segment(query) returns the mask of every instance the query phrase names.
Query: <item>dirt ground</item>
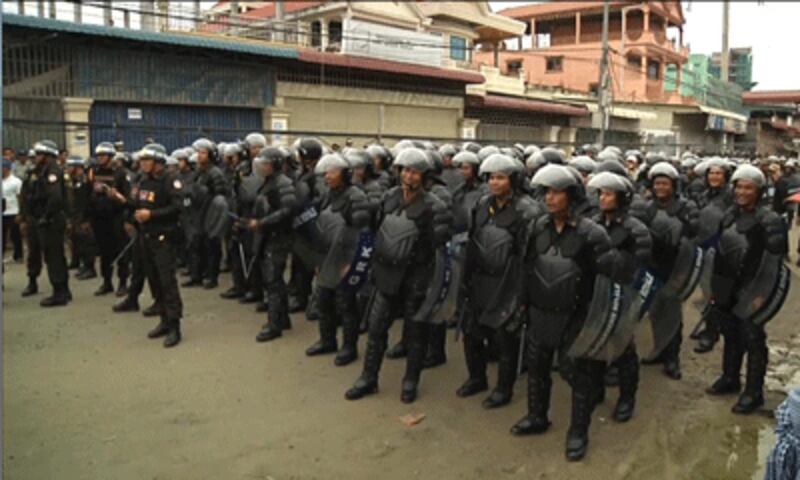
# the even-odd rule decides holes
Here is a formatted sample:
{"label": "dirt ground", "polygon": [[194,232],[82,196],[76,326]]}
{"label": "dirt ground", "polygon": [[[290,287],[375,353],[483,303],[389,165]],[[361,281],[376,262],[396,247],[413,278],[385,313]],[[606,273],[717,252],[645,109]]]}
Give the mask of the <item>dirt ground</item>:
{"label": "dirt ground", "polygon": [[[581,464],[566,463],[563,452],[570,404],[567,386],[558,379],[554,385],[551,430],[539,437],[515,438],[507,431],[525,412],[525,380],[518,382],[512,405],[491,412],[480,407],[482,396],[459,400],[454,392],[466,376],[461,346],[448,337],[448,365],[424,373],[418,402],[410,406],[400,403],[399,392],[404,361],[385,361],[379,394],[354,402],[344,401],[343,394],[360,373],[361,361],[341,369],[333,366],[331,357],[306,358],[304,349],[317,338],[316,324],[295,315],[293,330],[276,342],[258,345],[253,338],[266,318],[246,306],[217,297],[230,280],[224,275],[219,290],[184,289],[184,343],[171,351],[144,336],[155,322],[138,314],[111,314],[110,307],[117,298],[91,296],[99,282],[71,282],[75,300],[66,308],[44,310],[37,305],[43,294],[24,299],[19,296],[25,282],[24,265],[6,264],[3,309],[4,477],[11,479],[336,479],[340,478],[537,479],[585,478],[590,479],[747,479],[763,477],[764,462],[773,442],[771,410],[783,399],[784,384],[800,385],[800,342],[795,324],[800,308],[798,277],[782,313],[768,327],[772,359],[767,406],[755,416],[739,417],[728,412],[735,398],[711,398],[702,391],[718,375],[721,345],[711,354],[697,355],[691,349],[693,341],[683,341],[684,380],[670,381],[655,367],[643,367],[636,414],[629,424],[617,425],[609,418],[617,396],[613,389],[593,416],[589,454]],[[407,427],[398,418],[412,412],[427,416],[417,426]],[[697,309],[687,301],[685,335],[698,319]],[[399,335],[399,323],[392,330],[393,340]]]}

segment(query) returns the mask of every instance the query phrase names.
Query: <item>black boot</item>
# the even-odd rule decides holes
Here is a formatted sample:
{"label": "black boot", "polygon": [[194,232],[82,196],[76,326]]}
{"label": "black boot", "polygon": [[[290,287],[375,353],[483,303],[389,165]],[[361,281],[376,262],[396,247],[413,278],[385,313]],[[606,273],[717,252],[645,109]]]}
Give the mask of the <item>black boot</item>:
{"label": "black boot", "polygon": [[332,312],[326,310],[318,322],[319,328],[320,339],[311,346],[305,352],[307,356],[314,356],[336,352],[337,350],[336,328],[335,319]]}
{"label": "black boot", "polygon": [[218,287],[218,280],[215,278],[208,278],[203,281],[202,285],[204,289],[213,289]]}
{"label": "black boot", "polygon": [[732,409],[732,412],[738,414],[748,414],[753,412],[764,405],[763,386],[767,368],[768,352],[766,345],[766,340],[762,338],[758,343],[764,343],[755,347],[749,346],[747,354],[746,385],[744,390],[737,402]]}
{"label": "black boot", "polygon": [[499,331],[496,336],[499,351],[498,354],[498,381],[496,387],[491,393],[482,403],[483,407],[489,409],[499,408],[508,404],[512,398],[514,384],[516,380],[517,374],[519,347],[519,343],[513,335],[505,331]]}
{"label": "black boot", "polygon": [[723,374],[705,391],[711,395],[719,395],[736,394],[740,392],[741,388],[740,371],[743,358],[743,350],[737,341],[731,336],[724,340],[723,351]]}
{"label": "black boot", "polygon": [[639,376],[639,361],[635,349],[631,345],[616,362],[618,374],[620,394],[612,416],[615,421],[622,423],[629,421],[633,415],[635,407],[635,399],[638,386]]}
{"label": "black boot", "polygon": [[553,352],[542,348],[535,344],[530,333],[526,339],[525,362],[528,366],[527,402],[528,413],[511,428],[511,433],[518,436],[543,433],[549,429],[550,423],[548,416],[552,383],[550,372],[553,361]]}
{"label": "black boot", "polygon": [[486,358],[485,347],[481,336],[466,332],[463,338],[464,354],[469,377],[458,389],[456,393],[458,397],[465,398],[487,390],[488,390],[488,382],[486,374]]}
{"label": "black boot", "polygon": [[548,377],[540,378],[534,378],[529,371],[527,392],[528,414],[516,423],[511,429],[511,434],[519,436],[535,434],[541,434],[547,431],[551,424],[548,418],[552,380]]}
{"label": "black boot", "polygon": [[319,320],[320,316],[318,297],[317,289],[313,289],[311,296],[305,310],[306,319],[309,321],[315,321]]}
{"label": "black boot", "polygon": [[346,391],[345,396],[346,400],[356,400],[368,395],[378,392],[378,374],[380,370],[385,350],[385,342],[374,339],[368,339],[366,348],[364,368],[361,375],[350,389]]}
{"label": "black boot", "polygon": [[190,278],[190,279],[184,282],[182,282],[180,286],[184,288],[188,288],[193,287],[202,286],[203,283],[201,279]]}
{"label": "black boot", "polygon": [[165,336],[170,332],[170,326],[169,321],[162,316],[160,320],[158,325],[153,329],[148,332],[147,337],[153,339]]}
{"label": "black boot", "polygon": [[244,296],[244,292],[238,288],[234,286],[224,292],[220,292],[220,297],[224,299],[235,299],[240,298]]}
{"label": "black boot", "polygon": [[[335,366],[344,366],[350,364],[358,358],[357,345],[359,333],[359,318],[353,310],[349,309],[342,315],[342,329],[343,343],[342,347],[335,357],[334,362]],[[352,308],[352,305],[347,306]]]}
{"label": "black boot", "polygon": [[142,315],[146,317],[150,317],[157,316],[162,314],[162,309],[161,305],[155,302],[142,311]]}
{"label": "black boot", "polygon": [[566,458],[570,461],[579,461],[585,456],[588,446],[588,429],[590,424],[593,405],[592,401],[585,392],[577,392],[573,387],[572,396],[572,416],[570,426],[567,433],[566,446]]}
{"label": "black boot", "polygon": [[404,320],[403,323],[401,337],[400,341],[392,347],[386,352],[386,357],[389,359],[396,359],[405,358],[408,353],[406,342],[410,322]]}
{"label": "black boot", "polygon": [[75,277],[78,280],[82,280],[93,279],[97,277],[97,274],[94,267],[86,267],[77,273]]}
{"label": "black boot", "polygon": [[256,303],[264,297],[257,294],[251,290],[247,291],[238,301],[243,304],[252,303]]}
{"label": "black boot", "polygon": [[38,293],[38,289],[37,280],[35,276],[29,276],[29,282],[25,289],[21,292],[21,296],[24,297],[30,296]]}
{"label": "black boot", "polygon": [[296,296],[290,296],[288,305],[289,313],[298,313],[306,310],[307,304],[307,298],[305,301],[300,299]]}
{"label": "black boot", "polygon": [[169,322],[169,330],[163,343],[164,348],[169,348],[173,347],[177,345],[181,342],[182,338],[180,327],[180,320],[176,319]]}
{"label": "black boot", "polygon": [[95,296],[101,296],[115,292],[110,278],[106,278],[101,285],[94,293]]}
{"label": "black boot", "polygon": [[406,345],[407,349],[406,372],[402,382],[401,395],[401,401],[404,403],[412,403],[416,400],[418,393],[418,386],[420,378],[424,365],[424,361],[428,345],[428,324],[421,322],[416,322],[406,318],[405,322],[409,323],[408,335]]}
{"label": "black boot", "polygon": [[663,352],[663,371],[666,376],[674,380],[680,380],[682,376],[680,364],[680,347],[682,340],[681,326],[673,338]]}
{"label": "black boot", "polygon": [[286,326],[285,323],[288,316],[285,311],[282,298],[280,294],[270,294],[268,300],[268,321],[264,328],[259,333],[256,338],[256,342],[265,342],[274,340],[282,336],[282,332]]}
{"label": "black boot", "polygon": [[258,313],[264,313],[269,311],[269,305],[267,302],[261,301],[257,302],[255,310]]}
{"label": "black boot", "polygon": [[44,307],[48,307],[63,306],[67,305],[69,301],[69,297],[65,288],[61,286],[56,286],[53,295],[49,297],[47,297],[40,301],[40,306]]}
{"label": "black boot", "polygon": [[127,283],[127,279],[125,278],[120,278],[119,280],[119,284],[115,294],[118,297],[122,297],[126,296],[128,292]]}
{"label": "black boot", "polygon": [[619,385],[619,370],[615,364],[610,364],[606,370],[604,377],[604,385],[608,387],[614,387]]}
{"label": "black boot", "polygon": [[447,326],[444,324],[430,326],[429,339],[427,351],[424,363],[424,369],[433,368],[445,364],[447,360],[445,349],[446,336],[447,332]]}
{"label": "black boot", "polygon": [[130,297],[126,297],[122,302],[116,304],[112,307],[112,311],[116,313],[130,312],[134,312],[139,311],[139,305],[137,300]]}

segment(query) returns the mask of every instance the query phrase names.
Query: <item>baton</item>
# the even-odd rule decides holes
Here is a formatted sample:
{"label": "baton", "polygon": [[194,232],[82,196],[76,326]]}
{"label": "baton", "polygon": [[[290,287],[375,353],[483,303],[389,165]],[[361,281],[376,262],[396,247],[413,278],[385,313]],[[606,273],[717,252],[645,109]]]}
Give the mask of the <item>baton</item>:
{"label": "baton", "polygon": [[245,279],[247,279],[249,275],[248,274],[248,270],[246,261],[245,256],[244,248],[242,242],[238,240],[238,250],[239,250],[241,266],[242,266]]}
{"label": "baton", "polygon": [[123,249],[112,262],[112,265],[117,263],[127,252],[133,245],[136,240],[138,237],[138,235],[134,235],[129,241]]}
{"label": "baton", "polygon": [[524,356],[524,352],[527,324],[523,323],[521,331],[520,345],[519,347],[517,369],[517,377],[521,376],[522,370],[522,364]]}

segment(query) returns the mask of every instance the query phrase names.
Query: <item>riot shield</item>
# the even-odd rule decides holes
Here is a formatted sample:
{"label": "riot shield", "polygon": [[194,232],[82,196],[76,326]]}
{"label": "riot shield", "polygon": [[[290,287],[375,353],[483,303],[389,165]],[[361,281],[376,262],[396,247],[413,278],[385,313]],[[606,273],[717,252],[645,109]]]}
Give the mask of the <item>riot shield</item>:
{"label": "riot shield", "polygon": [[593,295],[587,311],[587,315],[581,329],[571,344],[567,352],[568,356],[575,358],[603,359],[605,348],[618,326],[624,306],[623,288],[605,275],[597,275],[595,279]]}
{"label": "riot shield", "polygon": [[680,328],[682,318],[681,311],[681,302],[665,288],[662,287],[656,291],[655,295],[647,311],[647,321],[640,322],[642,342],[637,339],[637,345],[644,354],[644,358],[649,359],[656,358],[666,347]]}
{"label": "riot shield", "polygon": [[432,322],[438,318],[435,314],[444,302],[447,297],[452,281],[452,264],[449,251],[445,245],[437,249],[433,275],[424,299],[418,310],[411,319],[416,322]]}
{"label": "riot shield", "polygon": [[448,244],[447,247],[449,251],[451,264],[450,268],[451,272],[450,285],[448,289],[447,294],[440,308],[435,313],[432,319],[432,324],[440,324],[450,320],[456,315],[459,287],[463,277],[466,257],[467,239],[466,231],[454,236]]}
{"label": "riot shield", "polygon": [[[338,286],[347,273],[358,250],[359,230],[344,225],[344,219],[338,214],[322,215],[317,220],[322,222],[321,228],[324,229],[323,237],[331,239],[325,258],[321,264],[317,281],[321,287],[333,289]],[[325,224],[325,220],[333,220]],[[334,216],[340,221],[334,220]]]}
{"label": "riot shield", "polygon": [[225,197],[221,195],[217,195],[212,199],[206,212],[203,224],[203,230],[210,238],[217,239],[221,239],[226,236],[232,224],[229,205]]}
{"label": "riot shield", "polygon": [[679,301],[684,301],[690,296],[696,287],[699,281],[703,267],[704,255],[702,249],[689,240],[685,238],[681,240],[678,253],[675,259],[672,271],[669,278],[664,283],[664,289],[666,289],[668,294],[676,296]]}
{"label": "riot shield", "polygon": [[765,253],[762,257],[761,263],[754,278],[742,289],[731,312],[739,319],[752,322],[757,325],[765,324],[775,316],[785,302],[790,286],[791,273],[784,263],[780,254]]}
{"label": "riot shield", "polygon": [[637,275],[636,280],[631,284],[622,286],[623,301],[619,320],[607,343],[604,353],[599,358],[611,362],[622,355],[632,340],[637,329],[658,288],[655,276],[643,269]]}

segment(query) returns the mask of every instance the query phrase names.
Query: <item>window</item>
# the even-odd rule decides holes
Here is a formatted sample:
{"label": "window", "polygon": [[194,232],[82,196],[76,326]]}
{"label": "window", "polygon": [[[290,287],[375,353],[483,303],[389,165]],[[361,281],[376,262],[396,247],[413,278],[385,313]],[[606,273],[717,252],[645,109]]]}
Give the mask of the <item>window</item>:
{"label": "window", "polygon": [[651,80],[658,80],[660,77],[660,62],[652,60],[648,60],[647,73],[647,78]]}
{"label": "window", "polygon": [[464,37],[454,36],[450,36],[450,58],[454,60],[463,61],[467,61],[467,49],[466,40]]}
{"label": "window", "polygon": [[559,56],[555,57],[546,57],[546,72],[561,72],[563,69],[563,56]]}
{"label": "window", "polygon": [[511,60],[507,62],[507,74],[513,76],[519,75],[519,73],[522,68],[522,60]]}
{"label": "window", "polygon": [[637,56],[629,56],[627,60],[627,62],[628,66],[640,68],[642,64],[642,58]]}
{"label": "window", "polygon": [[551,45],[551,33],[538,33],[536,36],[535,48],[549,48]]}

